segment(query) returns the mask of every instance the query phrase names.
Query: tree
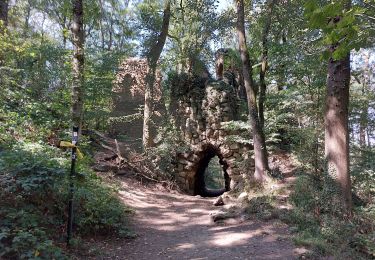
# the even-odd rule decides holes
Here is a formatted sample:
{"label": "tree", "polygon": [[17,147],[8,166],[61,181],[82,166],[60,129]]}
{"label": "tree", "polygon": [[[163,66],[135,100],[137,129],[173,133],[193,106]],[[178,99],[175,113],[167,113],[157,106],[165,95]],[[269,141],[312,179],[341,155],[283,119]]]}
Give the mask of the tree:
{"label": "tree", "polygon": [[265,14],[266,18],[262,34],[262,48],[261,63],[262,63],[259,75],[259,80],[260,86],[258,103],[259,113],[259,118],[260,126],[263,130],[264,126],[264,102],[266,93],[266,89],[267,87],[265,78],[268,67],[268,37],[270,30],[272,19],[273,5],[274,7],[274,0],[269,0],[266,5],[267,5]]}
{"label": "tree", "polygon": [[267,177],[266,173],[269,169],[268,163],[266,146],[264,133],[259,121],[258,112],[256,101],[256,97],[254,84],[252,76],[252,68],[247,48],[245,32],[244,17],[244,4],[243,0],[236,0],[237,8],[237,29],[239,48],[241,58],[244,81],[247,97],[248,106],[249,112],[249,117],[252,130],[255,159],[255,170],[254,177],[256,181],[263,182]]}
{"label": "tree", "polygon": [[219,17],[215,10],[218,0],[182,0],[177,2],[174,9],[170,29],[168,35],[171,40],[168,45],[168,54],[167,58],[171,66],[175,67],[177,72],[179,73],[183,72],[192,75],[200,75],[205,73],[207,68],[203,61],[209,60],[211,61],[213,57],[212,47],[212,43],[216,38],[216,34],[222,30],[223,24],[219,24]]}
{"label": "tree", "polygon": [[146,77],[145,98],[144,114],[143,133],[143,145],[144,149],[149,148],[153,146],[153,138],[151,132],[151,119],[153,107],[153,87],[154,87],[157,64],[165,44],[168,33],[169,25],[171,14],[171,4],[170,0],[166,0],[165,4],[161,29],[155,41],[151,46],[146,56],[147,56],[149,70]]}
{"label": "tree", "polygon": [[72,38],[74,51],[73,53],[72,72],[73,76],[72,85],[72,118],[73,126],[79,127],[80,130],[82,128],[83,112],[83,101],[84,91],[83,87],[84,81],[84,40],[83,17],[83,0],[72,0],[73,8]]}
{"label": "tree", "polygon": [[[329,174],[337,180],[342,189],[344,202],[348,211],[351,211],[352,206],[351,193],[351,184],[349,170],[349,143],[348,120],[349,91],[350,79],[350,55],[349,53],[343,58],[336,60],[331,57],[328,62],[328,68],[325,115],[325,154],[327,161]],[[332,45],[329,48],[331,52],[334,52],[336,46]]]}
{"label": "tree", "polygon": [[350,62],[350,51],[354,48],[358,48],[359,44],[358,30],[356,24],[355,12],[351,7],[351,1],[343,0],[344,1],[333,2],[320,7],[315,1],[311,1],[306,4],[306,12],[312,27],[321,28],[324,34],[324,41],[328,46],[325,56],[328,60],[326,91],[325,110],[324,118],[325,122],[325,158],[327,162],[327,168],[329,176],[335,181],[340,189],[339,195],[341,196],[343,208],[349,217],[352,215],[352,204],[351,183],[349,167],[349,133],[348,124],[349,90],[351,73]]}
{"label": "tree", "polygon": [[[365,99],[362,105],[362,110],[360,114],[360,120],[359,125],[360,123],[359,132],[359,139],[360,145],[363,149],[366,145],[366,130],[368,123],[368,117],[369,103],[368,99]],[[369,86],[371,83],[371,76],[369,58],[370,60],[370,54],[365,54],[364,61],[364,70],[363,74],[361,94],[365,97],[369,90]]]}

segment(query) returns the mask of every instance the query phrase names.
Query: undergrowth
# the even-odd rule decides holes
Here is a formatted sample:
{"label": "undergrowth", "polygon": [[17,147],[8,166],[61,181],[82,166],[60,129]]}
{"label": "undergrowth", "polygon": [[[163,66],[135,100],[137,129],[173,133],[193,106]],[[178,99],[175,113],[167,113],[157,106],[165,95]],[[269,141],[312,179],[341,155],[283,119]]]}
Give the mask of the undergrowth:
{"label": "undergrowth", "polygon": [[293,193],[291,195],[291,201],[294,207],[285,220],[290,224],[294,226],[295,233],[294,242],[298,245],[307,246],[312,248],[312,256],[317,257],[324,255],[329,255],[338,258],[346,259],[351,258],[370,259],[375,257],[375,217],[375,209],[373,205],[369,204],[365,206],[361,206],[355,205],[353,219],[346,218],[338,198],[334,189],[335,184],[327,176],[303,175],[297,179]]}
{"label": "undergrowth", "polygon": [[[19,142],[15,144],[0,147],[0,258],[7,259],[63,259],[68,257],[65,249],[68,193],[69,153],[41,143]],[[75,180],[74,209],[74,227],[75,237],[112,234],[125,235],[129,233],[126,227],[126,216],[129,212],[116,195],[116,189],[106,184],[87,167],[87,162],[78,162],[77,176]]]}
{"label": "undergrowth", "polygon": [[[279,198],[285,191],[281,189],[272,189],[268,187],[261,189],[254,189],[249,194],[243,205],[245,213],[254,216],[258,219],[266,220],[278,219],[288,224],[293,235],[293,240],[296,245],[306,247],[311,250],[304,256],[311,259],[319,259],[324,256],[330,256],[336,259],[375,259],[375,213],[374,192],[370,183],[374,183],[374,180],[369,181],[366,171],[362,171],[359,177],[357,171],[352,171],[353,183],[353,188],[357,193],[353,193],[354,207],[354,213],[351,219],[346,218],[334,182],[324,174],[318,175],[304,173],[299,174],[295,183],[292,187],[292,192],[287,202],[293,206],[288,209],[281,207]],[[362,185],[366,181],[366,188]]]}

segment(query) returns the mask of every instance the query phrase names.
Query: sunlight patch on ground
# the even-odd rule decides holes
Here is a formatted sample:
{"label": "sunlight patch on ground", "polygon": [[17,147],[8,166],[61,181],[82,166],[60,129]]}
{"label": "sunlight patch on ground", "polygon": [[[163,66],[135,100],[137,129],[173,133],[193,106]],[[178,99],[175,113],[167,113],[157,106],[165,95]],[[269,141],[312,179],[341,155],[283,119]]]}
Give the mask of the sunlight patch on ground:
{"label": "sunlight patch on ground", "polygon": [[178,244],[175,249],[176,250],[182,250],[191,249],[196,247],[194,244],[190,243],[180,243],[182,244]]}
{"label": "sunlight patch on ground", "polygon": [[216,245],[217,246],[222,246],[226,247],[236,245],[240,245],[248,243],[248,239],[254,236],[254,233],[250,234],[251,233],[239,233],[226,232],[222,232],[215,234],[215,235],[212,242],[209,243]]}
{"label": "sunlight patch on ground", "polygon": [[212,210],[200,209],[191,209],[187,210],[187,213],[191,213],[195,214],[193,213],[200,214],[210,214],[208,213],[212,212]]}

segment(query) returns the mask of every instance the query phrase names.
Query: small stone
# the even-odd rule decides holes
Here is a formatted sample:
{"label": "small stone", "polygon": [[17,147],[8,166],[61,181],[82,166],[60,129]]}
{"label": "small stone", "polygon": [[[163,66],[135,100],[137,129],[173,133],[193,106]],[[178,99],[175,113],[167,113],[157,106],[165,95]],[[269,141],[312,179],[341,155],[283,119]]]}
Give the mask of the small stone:
{"label": "small stone", "polygon": [[239,149],[239,144],[238,143],[234,143],[230,145],[230,149],[234,150]]}
{"label": "small stone", "polygon": [[220,195],[213,203],[214,206],[220,206],[224,205],[224,202],[222,197]]}
{"label": "small stone", "polygon": [[231,111],[230,107],[226,106],[225,106],[222,111],[225,112],[230,112]]}
{"label": "small stone", "polygon": [[111,166],[106,164],[98,164],[94,166],[93,169],[94,171],[101,172],[106,172],[111,170]]}
{"label": "small stone", "polygon": [[238,196],[238,200],[243,201],[248,197],[248,193],[247,192],[243,192]]}

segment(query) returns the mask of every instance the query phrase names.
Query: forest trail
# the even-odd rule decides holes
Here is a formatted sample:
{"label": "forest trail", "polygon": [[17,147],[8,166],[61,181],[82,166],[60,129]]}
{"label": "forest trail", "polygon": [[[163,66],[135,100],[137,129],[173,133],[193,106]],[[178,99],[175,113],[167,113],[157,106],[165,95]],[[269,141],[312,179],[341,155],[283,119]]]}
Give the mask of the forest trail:
{"label": "forest trail", "polygon": [[305,249],[295,247],[290,239],[290,234],[286,225],[278,221],[269,221],[232,219],[220,224],[214,223],[211,219],[210,214],[221,209],[212,205],[214,199],[197,196],[188,196],[174,191],[170,192],[161,187],[155,186],[151,188],[143,185],[131,178],[123,178],[120,195],[124,203],[135,210],[135,214],[132,218],[130,228],[137,233],[137,239],[122,239],[103,241],[96,243],[98,254],[90,259],[127,259],[132,260],[183,259],[295,259],[305,251]]}

